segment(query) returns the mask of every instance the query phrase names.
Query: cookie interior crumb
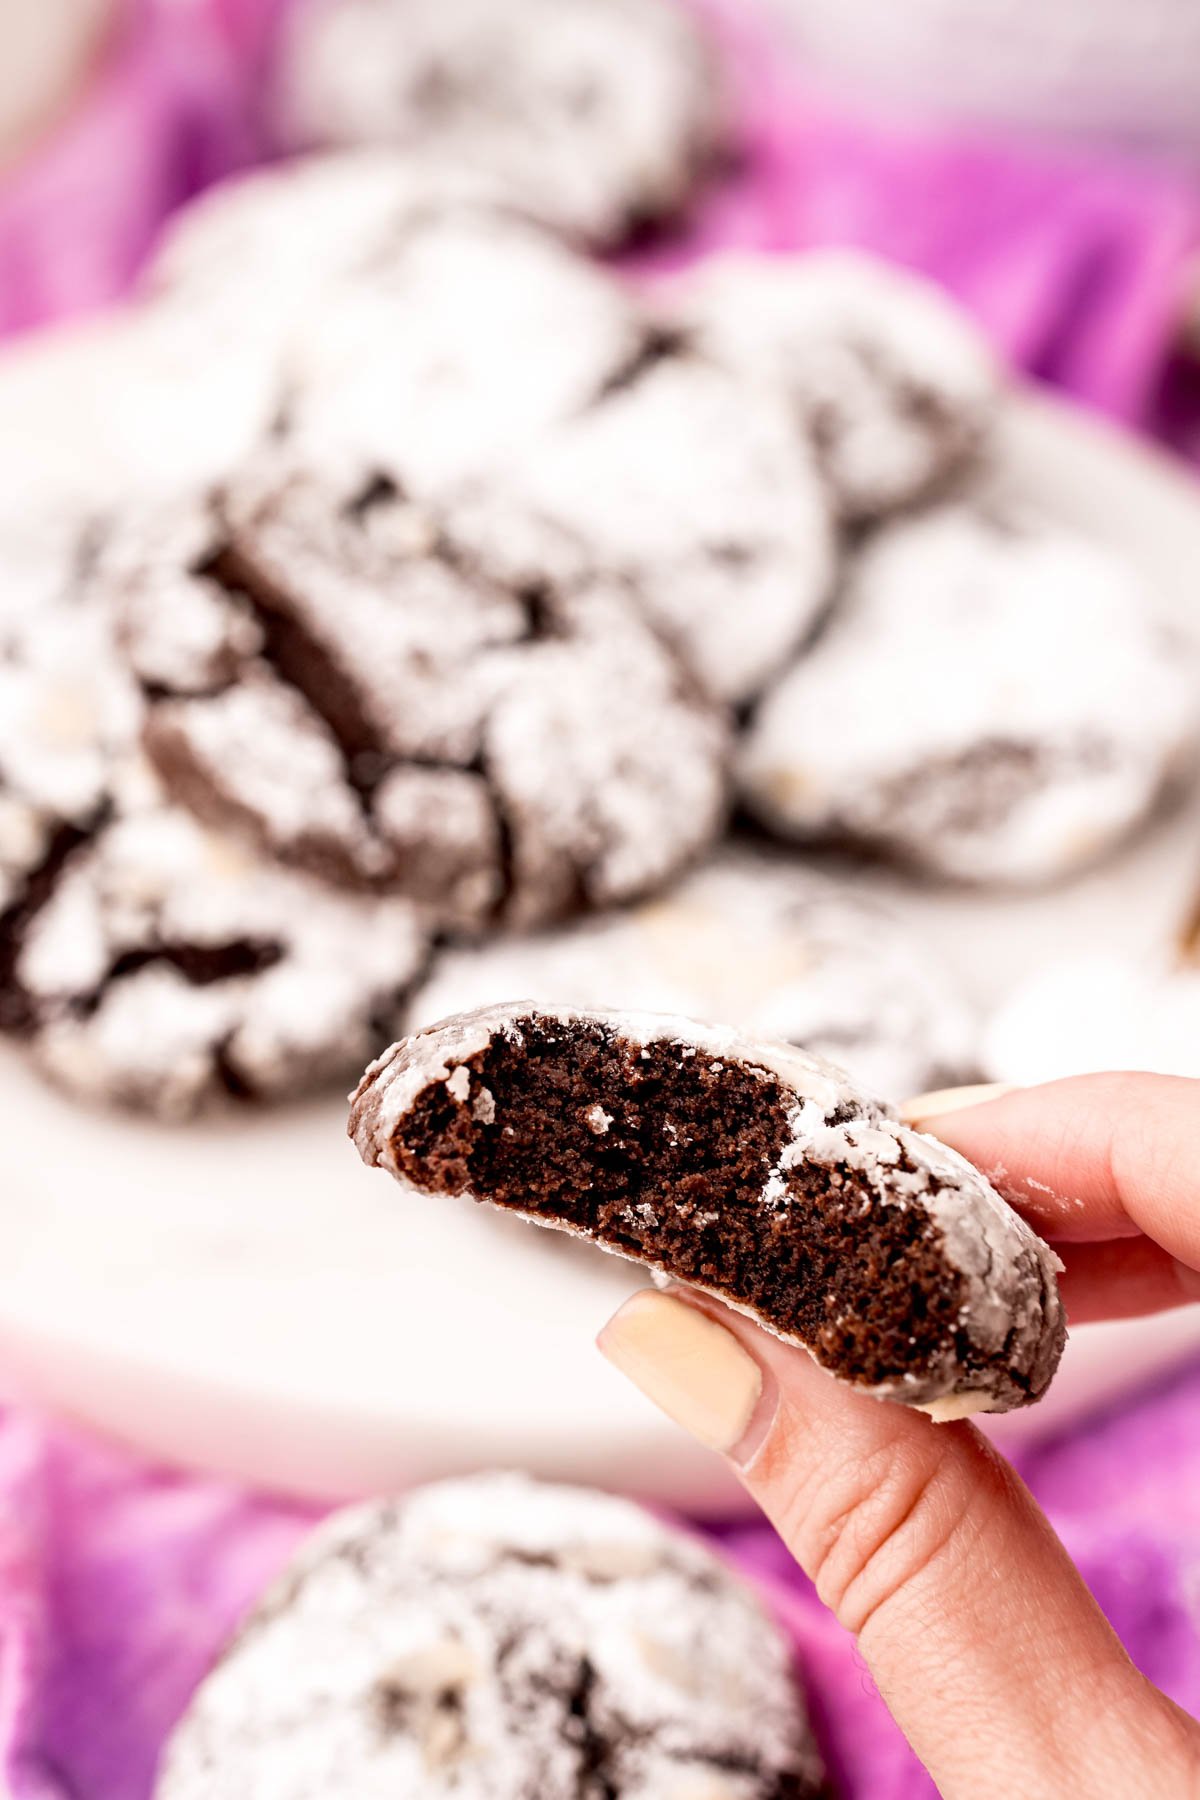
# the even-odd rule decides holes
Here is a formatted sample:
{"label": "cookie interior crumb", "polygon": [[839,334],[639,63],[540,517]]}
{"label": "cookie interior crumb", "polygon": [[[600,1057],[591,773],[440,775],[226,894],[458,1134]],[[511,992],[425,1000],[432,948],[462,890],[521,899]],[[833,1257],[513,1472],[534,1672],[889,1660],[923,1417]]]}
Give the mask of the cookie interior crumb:
{"label": "cookie interior crumb", "polygon": [[[927,1367],[956,1332],[963,1278],[946,1263],[938,1226],[921,1205],[879,1207],[868,1179],[854,1171],[799,1161],[782,1173],[774,1213],[763,1209],[763,1190],[790,1137],[788,1094],[776,1076],[666,1039],[641,1046],[588,1019],[563,1024],[536,1017],[520,1019],[520,1047],[501,1034],[456,1069],[452,1083],[432,1083],[420,1093],[392,1141],[396,1172],[427,1192],[465,1194],[581,1232],[683,1280],[719,1291],[804,1340],[828,1369],[855,1383],[872,1386]],[[955,1349],[968,1368],[973,1354],[964,1334]]]}

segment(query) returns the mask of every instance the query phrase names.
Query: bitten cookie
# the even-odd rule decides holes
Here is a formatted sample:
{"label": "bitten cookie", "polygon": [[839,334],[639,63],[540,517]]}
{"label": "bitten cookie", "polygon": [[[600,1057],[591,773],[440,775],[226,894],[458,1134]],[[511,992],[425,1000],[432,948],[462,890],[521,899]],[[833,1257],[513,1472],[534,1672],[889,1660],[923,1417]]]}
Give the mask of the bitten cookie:
{"label": "bitten cookie", "polygon": [[623,242],[645,225],[671,220],[685,208],[729,139],[725,101],[715,56],[699,26],[675,0],[509,0],[502,9],[485,0],[301,0],[285,29],[273,86],[277,131],[288,147],[390,142],[426,164],[483,170],[523,206],[570,234],[603,246]]}
{"label": "bitten cookie", "polygon": [[348,1077],[396,1029],[407,992],[428,961],[429,938],[419,912],[406,902],[351,896],[256,860],[239,845],[205,831],[184,811],[157,803],[149,785],[144,804],[87,835],[40,880],[38,902],[1,938],[9,1023],[19,1029],[40,1069],[74,1096],[181,1119],[219,1102],[289,1098]]}
{"label": "bitten cookie", "polygon": [[691,691],[682,671],[641,619],[619,583],[590,575],[566,587],[499,580],[451,538],[452,523],[412,504],[386,473],[333,474],[287,464],[245,479],[209,509],[179,516],[159,540],[129,544],[122,576],[125,642],[147,698],[146,751],[172,797],[215,825],[242,830],[270,855],[347,886],[399,892],[431,906],[450,924],[473,928],[493,919],[526,925],[652,890],[713,838],[723,818],[728,733],[723,716]]}
{"label": "bitten cookie", "polygon": [[1040,1398],[1053,1376],[1066,1337],[1054,1254],[961,1156],[899,1122],[836,1068],[795,1047],[745,1040],[731,1030],[660,1015],[539,1008],[517,1002],[457,1016],[397,1044],[366,1073],[351,1104],[350,1130],[362,1157],[419,1193],[466,1195],[570,1233],[710,1293],[809,1351],[830,1373],[878,1397],[918,1406],[943,1419],[1022,1406]]}
{"label": "bitten cookie", "polygon": [[251,1616],[193,1700],[165,1753],[155,1800],[360,1800],[370,1795],[480,1800],[813,1800],[825,1791],[821,1765],[790,1670],[789,1646],[748,1589],[699,1543],[628,1503],[588,1490],[546,1485],[515,1475],[491,1475],[436,1485],[339,1514],[318,1532]]}
{"label": "bitten cookie", "polygon": [[[596,566],[627,575],[648,618],[679,651],[708,692],[736,704],[754,696],[802,641],[828,598],[833,572],[833,537],[828,509],[812,459],[776,399],[689,352],[667,331],[646,337],[627,367],[612,370],[590,405],[546,432],[488,486],[470,526],[490,555],[511,530],[511,514],[531,510],[558,525],[567,543],[583,544]],[[544,561],[557,540],[546,536],[513,573],[541,579],[557,565]]]}
{"label": "bitten cookie", "polygon": [[911,1095],[976,1079],[975,1030],[964,1001],[934,953],[868,894],[777,858],[727,850],[650,902],[556,930],[445,950],[436,958],[429,979],[414,993],[407,1015],[407,1030],[516,994],[542,1005],[605,1006],[733,1021],[746,1035],[795,1042],[849,1069],[860,1086],[883,1097]]}
{"label": "bitten cookie", "polygon": [[669,289],[672,316],[706,350],[786,396],[810,441],[841,516],[852,522],[866,521],[931,494],[962,469],[984,442],[995,408],[1000,377],[995,356],[969,317],[931,282],[879,259],[846,250],[783,256],[732,253],[705,261]]}
{"label": "bitten cookie", "polygon": [[1118,554],[1030,516],[965,504],[946,506],[881,532],[851,567],[839,608],[816,646],[766,695],[751,723],[739,762],[742,794],[759,819],[783,836],[853,842],[951,878],[983,882],[1038,882],[1064,877],[1099,856],[1135,826],[1194,760],[1200,723],[1200,668],[1195,644],[1160,612],[1138,573]]}

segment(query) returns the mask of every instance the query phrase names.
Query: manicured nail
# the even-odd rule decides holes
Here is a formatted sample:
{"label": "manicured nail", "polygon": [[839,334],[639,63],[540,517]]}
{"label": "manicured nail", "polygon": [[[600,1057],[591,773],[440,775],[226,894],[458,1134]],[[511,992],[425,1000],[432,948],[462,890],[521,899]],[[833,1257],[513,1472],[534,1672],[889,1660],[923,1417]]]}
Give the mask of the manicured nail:
{"label": "manicured nail", "polygon": [[903,1103],[899,1109],[902,1119],[914,1126],[938,1116],[984,1104],[1017,1090],[1015,1084],[999,1083],[986,1083],[936,1090],[920,1095]]}
{"label": "manicured nail", "polygon": [[667,1294],[646,1290],[628,1300],[598,1336],[600,1352],[668,1416],[706,1447],[724,1453],[732,1451],[746,1434],[763,1388],[762,1370],[733,1335],[701,1310]]}

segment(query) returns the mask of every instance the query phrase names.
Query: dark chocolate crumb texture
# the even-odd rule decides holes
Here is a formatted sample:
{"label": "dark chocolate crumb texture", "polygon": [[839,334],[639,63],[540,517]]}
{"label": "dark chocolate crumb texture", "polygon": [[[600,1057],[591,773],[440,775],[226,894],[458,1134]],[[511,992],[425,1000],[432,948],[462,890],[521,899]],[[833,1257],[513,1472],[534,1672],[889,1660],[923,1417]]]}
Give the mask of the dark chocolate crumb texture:
{"label": "dark chocolate crumb texture", "polygon": [[923,1408],[939,1420],[1023,1406],[1041,1397],[1054,1373],[1066,1338],[1056,1258],[974,1167],[940,1143],[906,1126],[834,1066],[794,1046],[748,1041],[733,1031],[664,1015],[540,1008],[518,1002],[460,1014],[396,1044],[368,1070],[351,1102],[350,1131],[363,1158],[423,1194],[463,1194],[567,1232],[712,1294],[810,1352],[828,1371],[866,1392]]}

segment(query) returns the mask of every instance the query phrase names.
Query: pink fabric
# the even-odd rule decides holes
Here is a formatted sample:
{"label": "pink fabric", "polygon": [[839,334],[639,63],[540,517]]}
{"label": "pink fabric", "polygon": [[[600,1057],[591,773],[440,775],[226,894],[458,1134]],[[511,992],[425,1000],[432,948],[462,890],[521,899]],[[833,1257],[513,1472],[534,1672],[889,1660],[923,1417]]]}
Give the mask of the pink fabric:
{"label": "pink fabric", "polygon": [[195,191],[250,158],[254,142],[243,72],[230,46],[204,7],[156,4],[156,0],[132,0],[99,56],[71,118],[0,177],[0,334],[90,310],[118,296],[127,286],[167,214]]}
{"label": "pink fabric", "polygon": [[[970,305],[1017,364],[1120,418],[1160,425],[1200,457],[1200,376],[1168,372],[1186,265],[1200,240],[1200,198],[1166,173],[1032,155],[895,121],[871,120],[806,91],[760,35],[730,24],[732,0],[697,0],[716,16],[741,87],[744,164],[711,200],[669,261],[727,243],[777,248],[838,242],[866,245],[935,275]],[[15,1800],[147,1800],[161,1740],[230,1629],[312,1522],[306,1510],[214,1483],[152,1470],[120,1452],[16,1414],[0,1418],[0,1787]],[[0,183],[0,332],[97,306],[125,288],[167,212],[195,188],[247,160],[262,141],[253,103],[273,27],[286,0],[139,0],[71,121]],[[1029,1478],[1136,1660],[1184,1706],[1200,1711],[1200,1366],[1028,1460]],[[771,1594],[796,1634],[826,1748],[847,1795],[865,1800],[916,1800],[933,1792],[890,1723],[857,1657],[763,1525],[717,1533],[742,1568]]]}
{"label": "pink fabric", "polygon": [[[318,1516],[314,1511],[217,1483],[151,1469],[131,1455],[13,1414],[0,1424],[0,1789],[14,1800],[150,1800],[155,1761],[166,1734],[239,1617],[288,1558]],[[1185,1708],[1200,1713],[1200,1368],[1199,1363],[1153,1392],[1026,1458],[1024,1472],[1136,1662]],[[712,1538],[763,1591],[793,1632],[822,1743],[846,1800],[925,1800],[935,1792],[890,1720],[850,1640],[835,1626],[768,1527],[752,1523],[711,1532]]]}

